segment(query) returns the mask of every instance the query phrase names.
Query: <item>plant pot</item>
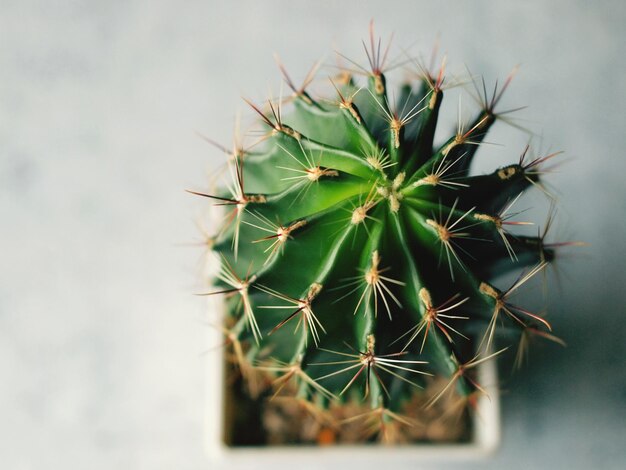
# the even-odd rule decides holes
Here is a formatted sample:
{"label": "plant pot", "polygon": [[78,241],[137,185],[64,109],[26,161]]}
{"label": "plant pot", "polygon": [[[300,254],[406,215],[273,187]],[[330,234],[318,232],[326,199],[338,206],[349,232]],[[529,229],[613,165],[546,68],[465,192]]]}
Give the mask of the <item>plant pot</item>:
{"label": "plant pot", "polygon": [[[497,386],[497,370],[495,361],[486,361],[477,367],[478,380],[489,395],[480,396],[471,424],[471,436],[468,442],[442,444],[420,443],[392,446],[373,444],[363,444],[359,445],[343,444],[328,446],[302,445],[232,446],[226,444],[229,433],[227,416],[225,375],[224,370],[225,359],[223,350],[208,353],[207,359],[206,446],[210,460],[215,465],[248,468],[275,468],[289,465],[293,468],[294,463],[315,462],[315,466],[335,468],[339,465],[354,465],[356,461],[366,462],[375,459],[391,467],[408,462],[412,464],[435,461],[476,459],[490,454],[497,448],[500,438],[499,392]],[[210,344],[219,344],[223,339],[219,331],[211,329]]]}

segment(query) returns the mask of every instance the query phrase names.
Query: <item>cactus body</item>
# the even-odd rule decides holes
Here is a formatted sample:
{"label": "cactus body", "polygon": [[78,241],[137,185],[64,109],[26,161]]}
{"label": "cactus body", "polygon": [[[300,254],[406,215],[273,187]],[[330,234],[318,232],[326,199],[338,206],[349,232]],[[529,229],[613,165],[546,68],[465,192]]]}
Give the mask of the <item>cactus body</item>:
{"label": "cactus body", "polygon": [[[293,91],[289,112],[283,113],[283,103],[270,102],[267,111],[253,105],[265,129],[264,141],[252,150],[235,149],[229,163],[233,179],[231,187],[216,194],[199,193],[226,207],[226,217],[213,246],[220,259],[221,269],[211,294],[225,294],[227,309],[224,329],[236,369],[243,375],[238,393],[254,393],[251,382],[260,380],[260,392],[293,397],[315,414],[357,403],[379,419],[366,438],[387,436],[390,428],[396,425],[395,441],[419,418],[408,411],[408,405],[438,376],[440,387],[423,402],[426,409],[451,394],[467,405],[482,389],[473,375],[476,366],[501,352],[494,345],[503,332],[511,344],[534,333],[550,338],[550,325],[540,316],[512,304],[510,296],[554,257],[554,250],[543,237],[517,236],[508,232],[515,224],[512,207],[520,194],[540,181],[539,167],[553,155],[532,160],[524,154],[519,161],[484,175],[470,175],[471,164],[490,127],[501,118],[496,108],[508,81],[491,95],[481,90],[483,105],[473,121],[439,144],[433,142],[444,91],[444,68],[433,74],[427,72],[391,93],[383,72],[386,57],[373,40],[368,52],[371,70],[362,85],[349,73],[333,78],[334,99],[314,99],[304,88],[298,89],[286,78]],[[495,276],[511,270],[522,271],[519,280],[504,292],[491,285]]]}

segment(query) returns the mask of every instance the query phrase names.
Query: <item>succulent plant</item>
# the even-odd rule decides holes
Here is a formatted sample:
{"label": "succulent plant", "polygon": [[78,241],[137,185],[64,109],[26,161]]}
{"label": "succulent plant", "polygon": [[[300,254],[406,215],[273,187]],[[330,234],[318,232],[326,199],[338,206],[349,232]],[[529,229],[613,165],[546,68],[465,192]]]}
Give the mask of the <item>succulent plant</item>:
{"label": "succulent plant", "polygon": [[[422,419],[415,414],[415,399],[427,411],[443,400],[470,406],[484,390],[474,374],[477,366],[518,343],[518,361],[533,334],[557,341],[543,316],[513,304],[510,296],[554,259],[556,245],[546,242],[547,227],[538,236],[516,235],[509,230],[526,222],[518,221],[514,206],[525,189],[541,186],[542,166],[557,154],[533,157],[527,147],[519,159],[488,174],[470,174],[471,165],[491,126],[513,111],[498,109],[512,76],[488,93],[485,82],[469,79],[466,84],[481,106],[471,123],[459,123],[455,133],[442,143],[433,142],[445,90],[450,85],[445,75],[445,60],[434,73],[408,56],[403,61],[414,70],[413,78],[394,91],[388,88],[385,72],[399,64],[388,64],[389,46],[382,48],[371,27],[369,44],[364,44],[369,67],[353,64],[329,80],[333,98],[321,99],[307,91],[315,71],[308,74],[303,86],[297,87],[281,65],[285,81],[293,93],[288,100],[269,100],[265,108],[248,102],[260,118],[264,134],[251,149],[236,144],[228,160],[233,184],[213,192],[194,192],[225,208],[225,219],[211,245],[221,264],[212,289],[206,295],[224,294],[226,307],[223,327],[233,374],[240,374],[233,393],[260,406],[261,399],[290,396],[319,419],[327,413],[343,416],[333,424],[364,422],[363,439],[378,438],[401,441],[412,433],[407,429]],[[516,270],[522,273],[507,290],[494,287],[494,277]]]}

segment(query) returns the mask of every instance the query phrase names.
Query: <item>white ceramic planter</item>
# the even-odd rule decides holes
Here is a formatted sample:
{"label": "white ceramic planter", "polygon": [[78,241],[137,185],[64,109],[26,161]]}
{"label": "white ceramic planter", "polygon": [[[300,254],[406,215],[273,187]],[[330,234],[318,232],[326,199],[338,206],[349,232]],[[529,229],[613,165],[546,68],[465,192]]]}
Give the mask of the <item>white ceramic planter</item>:
{"label": "white ceramic planter", "polygon": [[[224,392],[223,375],[223,355],[219,350],[208,355],[207,372],[206,443],[212,469],[229,468],[267,469],[286,468],[300,470],[307,468],[320,468],[331,469],[357,465],[360,470],[384,467],[388,470],[407,466],[411,468],[432,467],[434,462],[468,460],[484,457],[493,452],[499,444],[500,430],[499,393],[497,387],[497,374],[495,361],[488,361],[480,365],[478,371],[478,379],[490,396],[481,396],[473,426],[472,440],[468,443],[452,444],[417,444],[397,446],[365,445],[343,445],[320,447],[303,445],[254,447],[229,447],[224,444],[224,415],[223,396]],[[211,344],[218,344],[222,339],[218,331],[212,331]]]}

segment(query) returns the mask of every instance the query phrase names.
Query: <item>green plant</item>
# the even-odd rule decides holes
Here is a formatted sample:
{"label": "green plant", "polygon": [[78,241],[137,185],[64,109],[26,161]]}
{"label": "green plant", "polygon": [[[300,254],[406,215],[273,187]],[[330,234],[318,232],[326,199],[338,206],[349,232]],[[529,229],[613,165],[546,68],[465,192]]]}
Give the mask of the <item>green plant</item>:
{"label": "green plant", "polygon": [[[483,80],[472,88],[482,106],[475,119],[465,126],[460,119],[456,133],[437,146],[434,138],[446,83],[444,62],[435,74],[418,64],[415,80],[403,84],[397,92],[389,92],[385,73],[389,46],[382,50],[372,31],[366,51],[370,69],[358,65],[331,79],[336,97],[332,100],[316,99],[307,90],[314,73],[310,73],[302,87],[295,86],[281,65],[286,84],[292,89],[290,113],[283,115],[284,100],[268,101],[266,111],[249,102],[265,126],[261,143],[248,150],[236,144],[228,162],[233,176],[231,189],[211,194],[195,192],[225,207],[228,214],[211,246],[219,256],[221,267],[211,293],[226,295],[225,336],[233,355],[231,374],[242,373],[233,393],[261,407],[259,396],[292,396],[321,420],[328,412],[352,424],[361,418],[369,423],[365,436],[400,441],[421,418],[414,415],[416,397],[425,411],[454,395],[459,411],[474,403],[482,388],[473,374],[477,365],[502,353],[507,347],[495,348],[496,339],[519,344],[517,361],[521,360],[529,336],[534,334],[557,341],[546,319],[511,303],[511,295],[555,258],[555,245],[545,242],[546,229],[538,236],[513,235],[508,229],[527,222],[515,221],[514,206],[525,189],[541,185],[541,167],[557,153],[531,159],[527,147],[517,162],[483,175],[470,175],[470,166],[491,125],[509,115],[498,107],[512,76],[489,94]],[[515,269],[523,271],[517,281],[503,292],[492,284],[494,277]],[[367,83],[360,87],[353,74],[366,75]],[[408,58],[411,67],[418,62]]]}

